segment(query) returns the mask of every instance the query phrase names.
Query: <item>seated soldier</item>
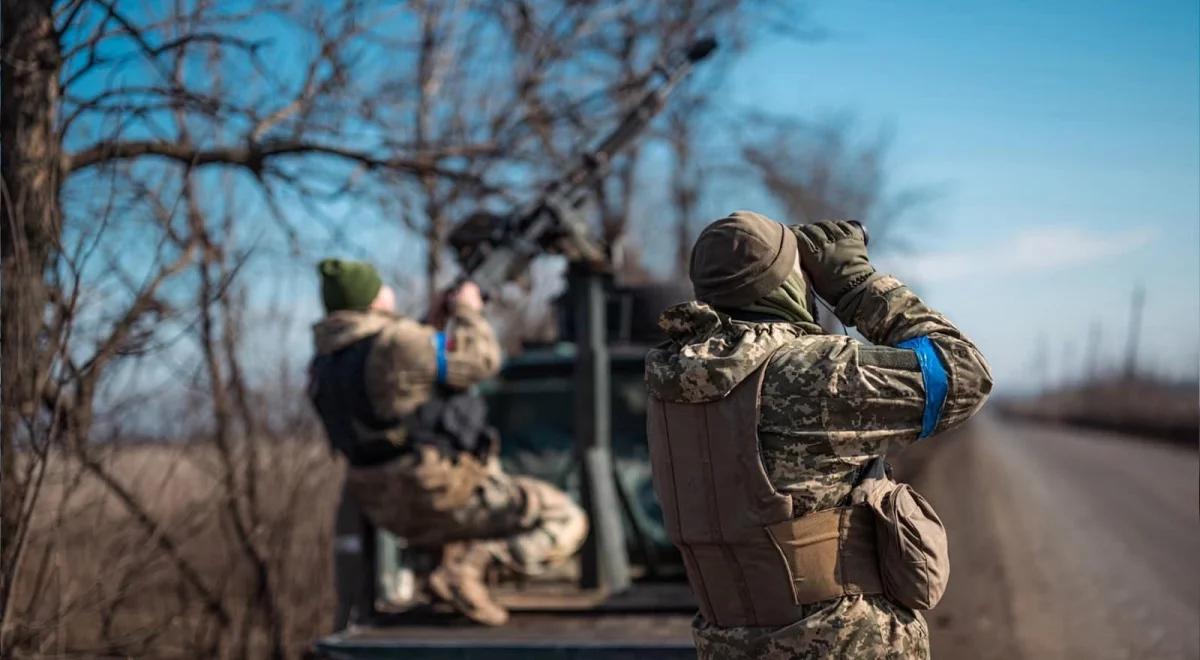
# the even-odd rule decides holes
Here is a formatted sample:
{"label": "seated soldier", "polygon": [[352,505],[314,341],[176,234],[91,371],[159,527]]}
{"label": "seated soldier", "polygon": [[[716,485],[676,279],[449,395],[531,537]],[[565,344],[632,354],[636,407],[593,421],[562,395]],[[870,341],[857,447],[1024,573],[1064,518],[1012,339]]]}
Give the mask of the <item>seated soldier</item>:
{"label": "seated soldier", "polygon": [[479,287],[468,281],[438,302],[428,324],[396,315],[394,290],[383,285],[377,271],[368,263],[327,259],[319,264],[326,317],[314,325],[315,355],[310,370],[310,393],[333,447],[348,460],[347,491],[374,524],[419,546],[443,547],[442,562],[429,577],[428,590],[471,619],[487,625],[503,625],[508,612],[492,600],[482,580],[486,569],[493,561],[522,574],[535,574],[572,556],[581,545],[587,532],[587,516],[567,495],[543,481],[504,474],[496,458],[496,433],[486,425],[486,408],[474,385],[498,372],[501,352],[492,329],[483,315]]}

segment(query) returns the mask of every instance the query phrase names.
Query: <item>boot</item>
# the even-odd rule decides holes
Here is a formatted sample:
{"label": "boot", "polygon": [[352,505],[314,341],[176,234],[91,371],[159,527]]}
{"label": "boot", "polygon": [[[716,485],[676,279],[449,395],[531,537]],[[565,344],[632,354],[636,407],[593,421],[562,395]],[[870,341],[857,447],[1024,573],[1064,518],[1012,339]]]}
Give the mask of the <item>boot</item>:
{"label": "boot", "polygon": [[477,542],[461,542],[445,545],[442,562],[429,576],[429,588],[436,597],[448,603],[468,618],[483,625],[501,626],[509,619],[507,610],[492,600],[483,580],[485,570],[492,558],[486,544]]}

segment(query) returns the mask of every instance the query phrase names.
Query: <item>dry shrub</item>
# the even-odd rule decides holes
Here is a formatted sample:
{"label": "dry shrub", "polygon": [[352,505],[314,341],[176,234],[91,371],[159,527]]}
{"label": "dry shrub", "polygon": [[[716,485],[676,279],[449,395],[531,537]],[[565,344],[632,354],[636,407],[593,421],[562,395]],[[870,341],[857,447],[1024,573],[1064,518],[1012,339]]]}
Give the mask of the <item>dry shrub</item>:
{"label": "dry shrub", "polygon": [[[102,461],[174,541],[211,591],[218,595],[231,620],[222,623],[197,600],[176,567],[107,487],[70,457],[54,454],[31,529],[30,560],[17,582],[16,605],[22,613],[16,633],[22,657],[260,657],[266,638],[262,620],[245,605],[252,601],[254,577],[235,545],[220,484],[218,460],[212,445],[143,444],[108,448]],[[299,656],[313,638],[330,629],[334,607],[330,535],[341,482],[341,467],[319,442],[275,442],[261,445],[260,527],[253,532],[267,552],[282,613],[287,656]]]}

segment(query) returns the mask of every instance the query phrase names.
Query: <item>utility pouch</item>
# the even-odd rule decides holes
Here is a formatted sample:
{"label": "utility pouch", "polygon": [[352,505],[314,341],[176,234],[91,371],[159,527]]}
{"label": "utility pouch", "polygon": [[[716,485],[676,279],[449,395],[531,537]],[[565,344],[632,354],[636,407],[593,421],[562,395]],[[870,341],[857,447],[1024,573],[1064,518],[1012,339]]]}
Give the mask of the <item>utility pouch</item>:
{"label": "utility pouch", "polygon": [[851,493],[852,508],[866,508],[874,513],[880,575],[884,593],[891,600],[914,610],[927,610],[935,606],[944,593],[949,577],[948,543],[944,527],[929,502],[907,484],[897,483],[888,476],[883,458],[879,456],[871,465],[862,481]]}
{"label": "utility pouch", "polygon": [[794,604],[804,605],[849,595],[879,593],[883,591],[877,556],[874,514],[868,508],[851,506],[823,510],[768,526],[767,532],[785,560],[792,588]]}

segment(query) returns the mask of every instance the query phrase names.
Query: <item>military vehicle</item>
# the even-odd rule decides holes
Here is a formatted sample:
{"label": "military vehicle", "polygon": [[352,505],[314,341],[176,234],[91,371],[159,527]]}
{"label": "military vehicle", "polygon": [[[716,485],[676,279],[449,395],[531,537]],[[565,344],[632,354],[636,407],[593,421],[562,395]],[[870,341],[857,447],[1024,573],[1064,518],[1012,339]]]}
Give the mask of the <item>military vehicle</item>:
{"label": "military vehicle", "polygon": [[[611,475],[631,584],[613,590],[596,577],[598,561],[585,555],[561,573],[543,579],[493,583],[495,596],[513,611],[511,622],[503,628],[481,628],[452,618],[444,611],[420,600],[417,584],[437,559],[406,548],[402,540],[370,527],[348,500],[344,500],[337,531],[339,609],[336,633],[316,643],[317,653],[328,658],[465,657],[485,654],[491,657],[613,658],[652,654],[656,657],[694,657],[687,626],[695,609],[677,550],[669,543],[651,481],[645,426],[644,358],[648,348],[663,338],[654,323],[662,308],[690,297],[690,291],[674,284],[612,289],[606,294],[607,348],[611,388],[610,407],[612,466]],[[507,361],[498,377],[484,386],[492,423],[501,433],[501,461],[510,473],[531,475],[552,482],[583,502],[576,436],[575,391],[577,344],[567,295],[560,301],[559,342],[530,346]]]}
{"label": "military vehicle", "polygon": [[419,602],[417,582],[439,559],[405,547],[402,540],[377,532],[344,495],[336,526],[335,555],[339,600],[335,634],[317,643],[316,653],[333,658],[428,657],[622,657],[652,654],[656,657],[689,657],[694,654],[687,631],[689,615],[695,611],[678,560],[666,538],[650,481],[642,376],[644,356],[654,332],[646,332],[665,305],[689,296],[669,289],[624,290],[613,287],[614,250],[592,238],[580,211],[602,181],[614,156],[642,133],[692,66],[715,50],[716,41],[706,37],[657,65],[639,100],[628,109],[616,126],[536,199],[510,214],[476,213],[457,225],[448,237],[463,273],[489,296],[526,271],[532,259],[549,252],[568,259],[567,291],[558,304],[562,342],[525,351],[508,363],[488,391],[494,423],[501,432],[501,459],[513,473],[536,475],[573,493],[589,516],[589,534],[574,570],[556,577],[495,586],[491,593],[514,614],[507,625],[496,628],[448,625],[436,605]]}

